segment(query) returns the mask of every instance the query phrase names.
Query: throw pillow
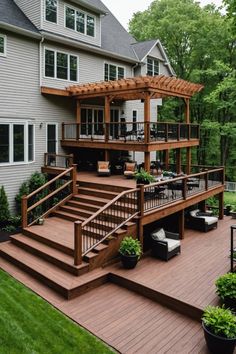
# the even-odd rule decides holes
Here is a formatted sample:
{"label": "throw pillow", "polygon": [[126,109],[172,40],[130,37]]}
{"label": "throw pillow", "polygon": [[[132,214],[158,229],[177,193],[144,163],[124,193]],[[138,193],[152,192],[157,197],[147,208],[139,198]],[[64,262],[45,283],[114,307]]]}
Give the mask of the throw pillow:
{"label": "throw pillow", "polygon": [[163,228],[159,229],[155,231],[151,234],[152,239],[157,241],[161,241],[165,239],[165,232]]}

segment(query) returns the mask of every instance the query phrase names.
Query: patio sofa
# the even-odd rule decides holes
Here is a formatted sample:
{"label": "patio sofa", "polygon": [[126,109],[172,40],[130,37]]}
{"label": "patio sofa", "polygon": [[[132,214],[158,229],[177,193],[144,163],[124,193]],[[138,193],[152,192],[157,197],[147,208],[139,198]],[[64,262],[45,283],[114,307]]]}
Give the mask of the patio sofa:
{"label": "patio sofa", "polygon": [[198,208],[194,210],[190,211],[186,217],[186,226],[192,229],[193,229],[201,231],[206,232],[212,229],[217,228],[218,222],[218,218],[212,215],[211,213],[207,212],[201,212]]}
{"label": "patio sofa", "polygon": [[160,229],[156,230],[151,233],[152,245],[152,254],[153,256],[161,259],[167,261],[172,257],[175,255],[179,254],[181,251],[181,247],[179,237],[180,239],[179,234],[166,231],[163,229]]}

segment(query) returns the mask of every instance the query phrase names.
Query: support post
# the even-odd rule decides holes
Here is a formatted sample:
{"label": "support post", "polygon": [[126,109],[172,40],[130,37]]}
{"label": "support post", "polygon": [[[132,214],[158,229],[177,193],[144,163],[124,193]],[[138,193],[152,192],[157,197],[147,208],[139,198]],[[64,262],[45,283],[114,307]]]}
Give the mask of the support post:
{"label": "support post", "polygon": [[77,184],[76,186],[77,180],[77,164],[74,164],[72,165],[73,169],[71,172],[71,178],[72,182],[71,193],[74,195],[78,194],[77,193]]}
{"label": "support post", "polygon": [[105,142],[108,142],[109,138],[110,119],[110,101],[109,96],[105,96],[105,102],[104,113],[105,129]]}
{"label": "support post", "polygon": [[81,122],[81,104],[80,100],[77,100],[76,115],[76,120],[77,124],[80,124]]}
{"label": "support post", "polygon": [[178,176],[181,172],[181,149],[179,148],[177,149],[176,150],[176,172]]}
{"label": "support post", "polygon": [[106,149],[104,153],[104,159],[105,161],[109,161],[110,159],[110,150],[108,150]]}
{"label": "support post", "polygon": [[183,101],[185,101],[185,120],[188,125],[190,122],[190,100],[191,99],[187,98]]}
{"label": "support post", "polygon": [[27,227],[28,226],[27,213],[27,208],[28,210],[27,203],[27,196],[22,196],[21,201],[21,206],[22,222],[22,227],[23,229]]}
{"label": "support post", "polygon": [[145,185],[141,184],[137,186],[139,188],[138,195],[138,201],[139,219],[138,230],[139,236],[139,240],[142,246],[142,250],[143,248],[143,229],[142,220],[144,213],[144,186]]}
{"label": "support post", "polygon": [[185,230],[184,225],[185,224],[184,220],[185,222],[184,217],[184,210],[181,210],[179,213],[179,231],[180,239],[184,239],[184,232]]}
{"label": "support post", "polygon": [[219,200],[219,219],[222,220],[223,220],[224,216],[224,194],[222,191],[221,194],[220,192],[218,196]]}
{"label": "support post", "polygon": [[65,124],[63,121],[62,126],[62,141],[65,140]]}
{"label": "support post", "polygon": [[145,127],[144,125],[145,142],[147,145],[150,141],[150,99],[151,101],[150,95],[151,94],[147,93],[145,98],[144,101],[144,117]]}
{"label": "support post", "polygon": [[165,169],[168,170],[169,168],[169,150],[165,150]]}
{"label": "support post", "polygon": [[202,200],[204,201],[199,202],[199,208],[201,211],[206,212],[206,200]]}
{"label": "support post", "polygon": [[145,171],[150,172],[150,152],[145,152],[144,155],[144,167]]}
{"label": "support post", "polygon": [[82,222],[80,221],[76,221],[74,224],[74,265],[77,266],[81,264],[82,262]]}
{"label": "support post", "polygon": [[186,163],[187,165],[186,168],[186,174],[189,175],[191,174],[191,147],[187,147],[186,152],[186,161],[187,159]]}
{"label": "support post", "polygon": [[209,174],[210,173],[206,172],[205,177],[205,189],[207,192],[208,188],[208,182]]}

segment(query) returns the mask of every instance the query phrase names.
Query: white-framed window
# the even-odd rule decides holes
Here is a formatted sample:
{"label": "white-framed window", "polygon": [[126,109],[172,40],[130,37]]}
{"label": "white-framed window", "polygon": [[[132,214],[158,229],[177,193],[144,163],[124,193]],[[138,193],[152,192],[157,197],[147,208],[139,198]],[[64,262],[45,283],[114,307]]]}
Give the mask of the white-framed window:
{"label": "white-framed window", "polygon": [[6,54],[6,51],[7,39],[6,35],[0,34],[0,56],[4,56],[5,58]]}
{"label": "white-framed window", "polygon": [[125,68],[120,66],[114,65],[115,64],[104,63],[104,79],[105,81],[121,79],[125,77]]}
{"label": "white-framed window", "polygon": [[152,76],[159,75],[160,71],[159,65],[160,65],[159,61],[160,60],[156,59],[150,57],[147,57],[147,75]]}
{"label": "white-framed window", "polygon": [[45,56],[44,54],[45,62],[45,69],[44,71],[45,77],[61,79],[62,80],[72,81],[77,82],[78,80],[78,57],[75,55],[54,50],[45,48]]}
{"label": "white-framed window", "polygon": [[65,27],[69,29],[73,30],[91,37],[95,37],[95,17],[85,12],[66,5],[65,8]]}
{"label": "white-framed window", "polygon": [[58,6],[58,0],[45,0],[45,21],[46,21],[57,24],[57,20]]}
{"label": "white-framed window", "polygon": [[0,166],[4,164],[14,164],[29,163],[34,161],[35,149],[35,140],[34,125],[30,122],[23,122],[0,122]]}

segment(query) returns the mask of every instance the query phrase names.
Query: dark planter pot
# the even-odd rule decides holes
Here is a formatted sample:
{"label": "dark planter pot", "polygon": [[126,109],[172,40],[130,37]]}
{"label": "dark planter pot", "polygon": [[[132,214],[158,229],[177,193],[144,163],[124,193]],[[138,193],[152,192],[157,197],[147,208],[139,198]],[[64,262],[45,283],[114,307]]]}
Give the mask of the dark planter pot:
{"label": "dark planter pot", "polygon": [[225,297],[224,301],[223,299],[221,299],[222,303],[226,306],[224,307],[231,309],[235,314],[236,310],[236,299],[231,298],[229,297]]}
{"label": "dark planter pot", "polygon": [[143,181],[142,179],[137,179],[136,182],[138,186],[138,184],[142,184],[146,185],[151,184],[147,181]]}
{"label": "dark planter pot", "polygon": [[215,335],[209,331],[209,329],[205,326],[203,322],[202,321],[202,325],[204,332],[204,334],[208,349],[213,354],[233,354],[234,352],[235,347],[236,343],[236,338],[232,339],[230,339],[222,337]]}
{"label": "dark planter pot", "polygon": [[231,207],[225,207],[224,210],[224,215],[226,216],[230,216],[231,211]]}
{"label": "dark planter pot", "polygon": [[138,260],[138,256],[136,255],[125,255],[121,254],[121,260],[124,267],[124,268],[129,269],[134,269],[137,264]]}

